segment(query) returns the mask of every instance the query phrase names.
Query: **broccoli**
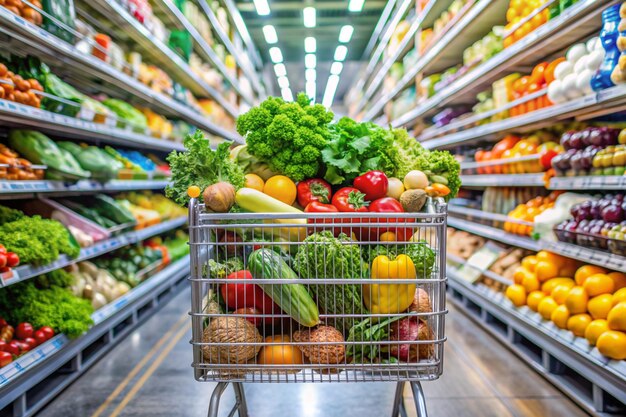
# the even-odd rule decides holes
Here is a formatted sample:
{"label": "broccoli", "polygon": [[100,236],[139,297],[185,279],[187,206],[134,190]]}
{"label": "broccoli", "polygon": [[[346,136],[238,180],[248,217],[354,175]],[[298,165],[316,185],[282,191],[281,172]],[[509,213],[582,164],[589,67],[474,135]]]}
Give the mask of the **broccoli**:
{"label": "broccoli", "polygon": [[328,126],[334,116],[333,112],[328,111],[320,104],[311,105],[309,98],[303,93],[299,93],[295,102],[288,103],[277,97],[270,97],[258,106],[239,116],[237,120],[237,131],[246,138],[248,152],[260,160],[267,163],[272,171],[285,175],[295,181],[299,181],[317,176],[322,166],[321,161],[321,149],[325,147],[331,135]]}

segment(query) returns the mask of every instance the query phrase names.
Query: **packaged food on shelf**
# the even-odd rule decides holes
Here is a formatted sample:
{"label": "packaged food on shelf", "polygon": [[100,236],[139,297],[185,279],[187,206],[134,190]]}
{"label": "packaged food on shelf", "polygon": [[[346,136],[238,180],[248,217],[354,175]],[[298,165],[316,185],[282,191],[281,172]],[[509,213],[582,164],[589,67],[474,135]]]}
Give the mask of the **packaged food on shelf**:
{"label": "packaged food on shelf", "polygon": [[[591,86],[594,91],[605,89],[615,85],[611,77],[615,69],[618,65],[621,53],[617,43],[620,36],[619,28],[621,4],[615,4],[606,9],[602,15],[603,27],[600,36],[599,46],[604,49],[604,58],[598,68],[598,70],[591,79]],[[616,72],[616,79],[620,81],[620,72]]]}

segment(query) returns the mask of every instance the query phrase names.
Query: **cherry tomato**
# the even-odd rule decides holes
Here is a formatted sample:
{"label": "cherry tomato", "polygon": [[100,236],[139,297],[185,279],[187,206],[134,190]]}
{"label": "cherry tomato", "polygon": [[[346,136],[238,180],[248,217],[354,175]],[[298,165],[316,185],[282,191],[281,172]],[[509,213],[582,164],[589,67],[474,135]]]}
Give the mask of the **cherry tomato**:
{"label": "cherry tomato", "polygon": [[0,351],[0,368],[1,368],[11,363],[13,359],[11,353],[2,351]]}
{"label": "cherry tomato", "polygon": [[30,345],[22,341],[16,341],[17,346],[18,345],[20,353],[21,354],[25,353],[31,350],[31,349]]}
{"label": "cherry tomato", "polygon": [[9,342],[5,348],[5,351],[8,352],[13,355],[17,355],[16,356],[20,354],[20,346],[18,342],[14,340],[10,342]]}
{"label": "cherry tomato", "polygon": [[48,340],[52,338],[55,334],[54,330],[50,327],[48,326],[44,326],[39,329],[39,331],[43,332],[46,337],[46,340]]}
{"label": "cherry tomato", "polygon": [[0,317],[0,329],[5,326],[8,325],[7,321],[3,318]]}
{"label": "cherry tomato", "polygon": [[6,348],[8,344],[4,340],[0,340],[0,352],[6,351]]}
{"label": "cherry tomato", "polygon": [[[27,344],[30,351],[31,350],[40,344],[40,343],[37,339],[32,337],[28,337],[23,340],[23,343]],[[35,334],[37,333],[36,331]]]}
{"label": "cherry tomato", "polygon": [[43,343],[48,340],[45,333],[41,330],[37,330],[39,331],[34,332],[34,340],[35,340],[37,345],[39,345]]}
{"label": "cherry tomato", "polygon": [[16,253],[12,252],[8,252],[6,255],[7,266],[10,267],[15,267],[19,265],[20,261],[19,257]]}
{"label": "cherry tomato", "polygon": [[33,335],[34,330],[31,324],[26,322],[25,322],[18,324],[18,325],[16,329],[16,338],[19,339],[23,340],[27,338],[32,337]]}

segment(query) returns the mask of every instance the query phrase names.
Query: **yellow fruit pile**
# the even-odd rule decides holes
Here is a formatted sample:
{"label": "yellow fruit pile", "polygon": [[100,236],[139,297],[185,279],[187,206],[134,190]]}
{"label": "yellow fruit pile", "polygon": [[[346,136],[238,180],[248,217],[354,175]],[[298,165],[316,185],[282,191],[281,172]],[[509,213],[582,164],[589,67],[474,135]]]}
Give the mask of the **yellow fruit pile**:
{"label": "yellow fruit pile", "polygon": [[532,310],[537,312],[546,320],[551,320],[558,328],[570,330],[575,336],[586,338],[591,345],[595,345],[601,354],[616,360],[626,360],[626,274],[619,272],[610,272],[600,267],[592,265],[580,265],[577,261],[545,251],[541,251],[534,255],[525,257],[514,275],[514,285],[509,286],[506,291],[506,296],[517,308],[526,305]]}

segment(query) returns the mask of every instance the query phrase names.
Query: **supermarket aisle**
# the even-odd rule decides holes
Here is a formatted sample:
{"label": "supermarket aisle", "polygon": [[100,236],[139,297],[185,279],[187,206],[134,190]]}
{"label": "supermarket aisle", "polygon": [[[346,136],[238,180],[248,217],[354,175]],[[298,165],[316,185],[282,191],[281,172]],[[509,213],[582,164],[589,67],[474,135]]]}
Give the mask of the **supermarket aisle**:
{"label": "supermarket aisle", "polygon": [[[123,342],[40,413],[36,417],[120,417],[139,416],[162,417],[188,417],[205,416],[213,384],[195,383],[189,365],[191,361],[190,334],[187,314],[189,294],[186,290]],[[569,400],[463,315],[450,306],[444,375],[440,380],[424,384],[431,417],[506,417],[555,416],[581,417],[586,415]],[[383,417],[389,414],[394,388],[392,384],[372,383],[368,384],[297,384],[247,385],[246,389],[251,417],[331,417],[340,416]],[[233,397],[229,389],[224,404],[232,404]],[[409,405],[409,415],[415,415],[414,409]],[[227,407],[223,407],[221,416],[227,414]]]}

